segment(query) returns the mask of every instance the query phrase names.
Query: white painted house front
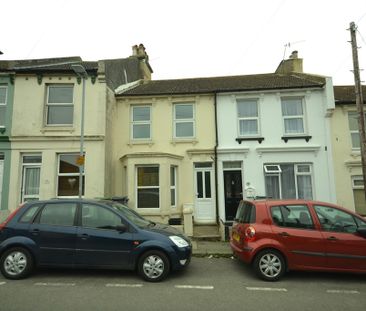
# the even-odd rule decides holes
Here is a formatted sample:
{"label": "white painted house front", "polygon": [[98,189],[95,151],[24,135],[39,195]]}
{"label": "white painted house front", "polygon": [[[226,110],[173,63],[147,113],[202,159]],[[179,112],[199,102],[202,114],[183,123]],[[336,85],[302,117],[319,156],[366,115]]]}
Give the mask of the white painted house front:
{"label": "white painted house front", "polygon": [[225,225],[227,235],[229,226],[234,219],[238,202],[243,198],[265,197],[286,199],[288,198],[311,199],[336,203],[330,135],[330,117],[334,109],[334,98],[331,78],[310,75],[292,71],[282,73],[283,67],[279,66],[275,74],[268,74],[247,76],[248,83],[242,82],[242,90],[217,92],[216,96],[218,137],[217,154],[217,174],[219,215],[221,226]]}

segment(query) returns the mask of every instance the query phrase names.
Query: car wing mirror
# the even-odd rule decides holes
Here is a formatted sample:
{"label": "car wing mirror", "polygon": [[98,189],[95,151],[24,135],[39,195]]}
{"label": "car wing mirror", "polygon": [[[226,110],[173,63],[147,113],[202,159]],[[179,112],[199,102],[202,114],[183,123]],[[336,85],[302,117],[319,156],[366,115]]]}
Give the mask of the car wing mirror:
{"label": "car wing mirror", "polygon": [[366,238],[366,228],[358,228],[357,231],[358,234],[365,238]]}
{"label": "car wing mirror", "polygon": [[123,233],[127,231],[127,226],[125,224],[122,224],[115,226],[115,228],[119,233]]}

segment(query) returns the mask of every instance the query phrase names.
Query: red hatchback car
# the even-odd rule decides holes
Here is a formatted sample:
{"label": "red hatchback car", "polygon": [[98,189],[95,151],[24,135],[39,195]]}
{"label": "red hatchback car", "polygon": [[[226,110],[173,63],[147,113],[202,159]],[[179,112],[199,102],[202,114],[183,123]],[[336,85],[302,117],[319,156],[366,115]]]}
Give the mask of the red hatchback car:
{"label": "red hatchback car", "polygon": [[240,202],[232,230],[230,244],[235,256],[246,263],[252,264],[258,276],[267,281],[277,281],[289,270],[302,270],[348,272],[366,273],[366,220],[357,214],[338,206],[328,203],[303,200],[260,200],[248,201],[244,200]]}

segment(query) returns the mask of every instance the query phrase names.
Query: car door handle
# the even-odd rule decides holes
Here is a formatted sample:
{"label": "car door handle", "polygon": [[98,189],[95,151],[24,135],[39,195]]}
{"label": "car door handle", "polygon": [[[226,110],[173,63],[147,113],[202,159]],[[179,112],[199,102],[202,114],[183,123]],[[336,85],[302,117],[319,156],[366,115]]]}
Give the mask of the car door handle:
{"label": "car door handle", "polygon": [[334,241],[339,239],[333,236],[331,236],[326,239],[329,240]]}
{"label": "car door handle", "polygon": [[278,233],[280,236],[287,237],[291,235],[286,232],[279,232],[281,233]]}
{"label": "car door handle", "polygon": [[82,234],[78,236],[83,240],[87,240],[89,237],[89,235],[87,234]]}
{"label": "car door handle", "polygon": [[38,229],[34,229],[30,231],[32,235],[38,235],[40,232],[40,230]]}

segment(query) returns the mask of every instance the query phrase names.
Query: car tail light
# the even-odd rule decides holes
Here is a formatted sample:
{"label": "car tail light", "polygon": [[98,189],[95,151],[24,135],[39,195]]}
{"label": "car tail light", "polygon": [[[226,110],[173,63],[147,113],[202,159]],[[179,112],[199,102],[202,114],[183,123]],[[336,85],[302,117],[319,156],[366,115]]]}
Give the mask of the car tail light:
{"label": "car tail light", "polygon": [[255,236],[256,232],[254,227],[252,226],[250,226],[245,229],[245,238],[248,240],[254,240],[255,238]]}
{"label": "car tail light", "polygon": [[0,223],[0,231],[8,224],[17,213],[19,210],[20,209],[25,205],[23,204],[21,204],[18,208],[13,211],[5,220],[4,222]]}

